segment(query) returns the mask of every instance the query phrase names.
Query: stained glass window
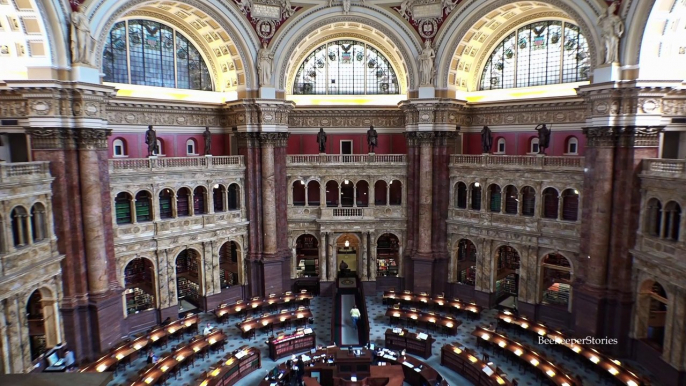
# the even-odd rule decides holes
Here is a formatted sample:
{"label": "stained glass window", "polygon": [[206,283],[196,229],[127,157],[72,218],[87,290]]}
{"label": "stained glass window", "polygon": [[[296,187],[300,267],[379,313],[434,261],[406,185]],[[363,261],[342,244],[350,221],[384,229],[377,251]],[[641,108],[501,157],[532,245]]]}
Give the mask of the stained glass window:
{"label": "stained glass window", "polygon": [[480,90],[487,90],[535,86],[583,81],[588,80],[590,69],[590,55],[587,41],[580,31],[579,27],[569,23],[558,21],[542,21],[530,24],[520,28],[503,39],[496,47],[487,61],[482,73],[480,84]]}
{"label": "stained glass window", "polygon": [[395,94],[400,94],[397,76],[389,62],[378,50],[362,42],[351,40],[340,40],[327,43],[317,48],[307,56],[297,72],[293,88],[293,94],[326,95],[350,95]]}
{"label": "stained glass window", "polygon": [[208,68],[199,52],[188,39],[170,27],[154,21],[144,20],[129,20],[116,23],[108,35],[103,54],[103,63],[104,81],[110,82],[174,88],[202,90],[212,91],[212,82]]}

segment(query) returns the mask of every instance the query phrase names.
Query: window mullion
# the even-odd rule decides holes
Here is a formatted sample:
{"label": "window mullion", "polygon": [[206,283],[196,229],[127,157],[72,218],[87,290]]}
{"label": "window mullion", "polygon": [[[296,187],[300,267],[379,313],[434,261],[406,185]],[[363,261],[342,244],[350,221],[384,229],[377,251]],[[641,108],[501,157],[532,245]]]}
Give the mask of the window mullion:
{"label": "window mullion", "polygon": [[[329,65],[330,59],[328,58],[328,54],[330,46],[330,43],[325,46],[324,55],[324,59],[326,64],[325,69],[325,95],[329,95],[330,78],[329,75]],[[316,64],[316,55],[314,55],[315,66]],[[339,53],[337,53],[337,61],[339,58]],[[315,81],[315,87],[316,85],[316,79]]]}
{"label": "window mullion", "polygon": [[[367,71],[368,67],[365,65],[363,66],[364,90],[364,95],[367,95],[367,80],[368,76]],[[368,50],[368,46],[366,43],[364,46],[364,57],[366,60]],[[355,58],[353,58],[353,68],[354,66],[354,62]],[[377,61],[377,68],[378,66],[378,59]]]}
{"label": "window mullion", "polygon": [[130,49],[129,29],[128,20],[126,20],[125,23],[125,43],[126,49],[127,69],[127,73],[128,83],[132,85],[131,70]]}
{"label": "window mullion", "polygon": [[175,88],[178,88],[178,83],[177,64],[177,60],[176,55],[177,55],[176,34],[176,30],[172,29],[173,49],[173,57],[174,77],[174,84]]}
{"label": "window mullion", "polygon": [[559,77],[559,83],[564,83],[564,78],[563,80],[564,72],[564,58],[565,36],[565,22],[562,22],[561,24],[560,55]]}
{"label": "window mullion", "polygon": [[514,87],[517,87],[518,83],[518,79],[519,49],[519,30],[515,30],[514,43],[515,54],[514,59]]}

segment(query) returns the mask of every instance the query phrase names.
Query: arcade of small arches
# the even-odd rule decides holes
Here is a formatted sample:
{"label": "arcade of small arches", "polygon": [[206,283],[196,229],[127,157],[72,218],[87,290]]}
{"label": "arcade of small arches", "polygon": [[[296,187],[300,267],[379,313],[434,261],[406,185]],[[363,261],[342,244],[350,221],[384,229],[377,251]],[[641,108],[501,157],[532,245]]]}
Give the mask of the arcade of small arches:
{"label": "arcade of small arches", "polygon": [[135,195],[128,192],[118,192],[114,198],[115,206],[115,219],[117,225],[152,221],[156,219],[168,219],[239,210],[241,209],[241,186],[237,183],[227,184],[215,184],[212,189],[212,193],[208,195],[208,189],[204,186],[198,186],[194,188],[182,187],[176,190],[169,188],[162,188],[156,196],[145,190],[138,191]]}
{"label": "arcade of small arches", "polygon": [[[404,192],[402,181],[391,178],[387,180],[376,180],[372,186],[366,179],[356,179],[329,180],[322,186],[318,180],[310,180],[298,179],[292,182],[290,205],[296,206],[355,207],[382,206],[402,206]],[[321,202],[321,197],[325,197],[325,203]]]}
{"label": "arcade of small arches", "polygon": [[[461,238],[454,245],[451,255],[450,270],[449,277],[451,282],[470,287],[476,287],[479,283],[488,282],[494,285],[495,299],[496,304],[505,304],[516,307],[522,283],[520,279],[520,273],[531,271],[522,260],[516,248],[509,245],[501,245],[496,249],[492,260],[487,256],[480,255],[474,242],[467,238]],[[559,252],[552,252],[544,255],[541,259],[537,259],[538,263],[534,271],[537,273],[535,298],[537,303],[561,307],[564,311],[571,310],[572,292],[572,285],[574,274],[571,262],[568,257]],[[485,264],[490,265],[493,261],[495,265],[490,277],[486,278],[480,277],[484,271],[480,265]]]}
{"label": "arcade of small arches", "polygon": [[[34,244],[51,238],[51,229],[48,225],[50,220],[45,205],[41,202],[37,202],[30,205],[18,205],[12,208],[9,213],[9,233],[6,233],[5,224],[2,220],[4,216],[0,216],[0,253],[8,253]],[[8,234],[7,238],[4,236]]]}
{"label": "arcade of small arches", "polygon": [[[171,304],[178,304],[181,311],[189,311],[206,308],[204,298],[213,292],[208,282],[213,282],[214,278],[206,277],[206,273],[210,271],[205,267],[213,263],[204,260],[201,254],[195,248],[185,248],[179,252],[173,260],[174,268],[174,277],[159,277],[154,259],[146,257],[136,257],[127,262],[122,273],[121,282],[125,290],[123,294],[124,302],[124,316],[142,312],[163,307],[160,291],[161,283],[173,282],[176,289],[176,298],[171,300]],[[244,260],[241,247],[238,242],[231,240],[222,243],[219,249],[217,258],[219,270],[219,290],[222,291],[245,284]]]}
{"label": "arcade of small arches", "polygon": [[[481,211],[482,209],[489,212],[568,221],[578,221],[580,196],[579,190],[575,188],[567,188],[561,191],[554,187],[545,187],[540,194],[531,186],[518,187],[514,185],[506,185],[503,190],[500,185],[494,183],[487,186],[485,194],[482,193],[483,188],[480,182],[473,182],[468,185],[464,182],[460,181],[454,185],[453,207],[457,209],[465,209]],[[542,203],[537,207],[536,202]]]}
{"label": "arcade of small arches", "polygon": [[667,202],[663,205],[660,199],[653,197],[648,200],[647,207],[647,211],[645,211],[644,227],[643,234],[647,236],[674,242],[685,241],[686,237],[682,231],[686,225],[684,222],[686,216],[682,216],[682,206],[677,201],[671,200]]}

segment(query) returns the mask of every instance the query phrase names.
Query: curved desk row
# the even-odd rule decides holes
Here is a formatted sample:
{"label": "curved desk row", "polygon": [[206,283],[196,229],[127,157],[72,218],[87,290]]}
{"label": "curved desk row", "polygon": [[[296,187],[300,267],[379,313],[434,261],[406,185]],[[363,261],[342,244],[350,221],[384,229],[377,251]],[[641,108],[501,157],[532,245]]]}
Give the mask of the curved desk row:
{"label": "curved desk row", "polygon": [[131,342],[122,344],[81,370],[81,372],[98,372],[111,371],[118,364],[125,361],[131,361],[135,359],[140,351],[149,344],[162,343],[166,343],[170,336],[176,336],[191,331],[198,332],[198,325],[199,317],[196,315],[189,315],[184,318],[177,320],[165,326],[159,326],[154,328],[147,334],[136,339]]}
{"label": "curved desk row", "polygon": [[454,344],[445,344],[441,350],[441,365],[446,367],[456,372],[464,377],[476,386],[511,386],[512,382],[507,379],[506,375],[501,372],[498,368],[494,369],[486,363],[480,360],[477,352]]}
{"label": "curved desk row", "polygon": [[394,307],[389,307],[385,315],[390,318],[390,323],[393,324],[393,319],[400,320],[412,321],[425,324],[427,328],[438,327],[444,328],[446,332],[452,335],[457,335],[457,329],[462,323],[461,321],[449,316],[445,316],[431,312],[424,312],[411,309],[402,309]]}
{"label": "curved desk row", "polygon": [[468,303],[456,298],[448,299],[441,295],[431,296],[426,293],[422,293],[416,294],[409,291],[404,291],[401,293],[397,293],[392,290],[390,291],[385,291],[383,295],[383,303],[386,304],[391,305],[399,303],[411,306],[433,306],[448,311],[465,311],[480,316],[483,309],[474,303]]}
{"label": "curved desk row", "polygon": [[304,323],[312,317],[312,311],[308,308],[301,307],[294,311],[282,310],[281,312],[272,314],[265,314],[259,317],[253,318],[247,318],[238,323],[237,326],[241,331],[244,337],[248,337],[255,329],[265,327],[272,327],[276,325],[280,325],[294,321],[301,321]]}
{"label": "curved desk row", "polygon": [[261,368],[261,356],[260,351],[256,348],[247,346],[243,346],[227,355],[211,369],[203,374],[192,386],[227,386],[234,385],[248,374],[260,368]]}
{"label": "curved desk row", "polygon": [[[405,382],[414,385],[435,385],[439,376],[437,371],[422,361],[410,356],[401,356],[397,351],[381,348],[374,351],[367,349],[361,349],[355,353],[348,350],[335,347],[331,347],[317,350],[312,354],[303,355],[305,364],[306,386],[331,386],[341,384],[348,386],[375,384],[375,380],[385,379],[389,382],[399,382],[398,376],[392,375],[401,368]],[[272,370],[271,374],[262,381],[259,386],[283,385],[285,380],[293,376],[292,371],[284,362]],[[357,381],[350,380],[352,376],[357,377]]]}
{"label": "curved desk row", "polygon": [[586,359],[590,362],[598,369],[605,371],[613,376],[617,380],[623,384],[629,386],[637,386],[643,383],[641,378],[631,371],[623,367],[621,362],[606,355],[593,348],[589,347],[584,344],[585,339],[571,339],[565,336],[559,331],[549,328],[543,324],[534,322],[522,316],[518,317],[509,312],[505,311],[498,314],[498,320],[502,324],[517,326],[522,329],[534,333],[547,343],[563,345],[569,349],[575,354]]}
{"label": "curved desk row", "polygon": [[506,352],[510,353],[529,365],[546,375],[551,382],[558,386],[577,386],[572,374],[558,365],[550,361],[542,355],[527,346],[513,340],[503,335],[481,327],[476,327],[472,334],[473,336],[477,337],[477,344],[485,344],[497,346]]}
{"label": "curved desk row", "polygon": [[250,311],[260,311],[265,308],[272,306],[279,306],[304,303],[308,304],[313,297],[312,294],[306,291],[302,291],[299,293],[287,292],[282,295],[277,297],[275,294],[271,294],[266,298],[255,297],[248,301],[239,300],[234,303],[226,304],[221,305],[212,311],[215,315],[219,323],[223,322],[229,317],[233,315],[238,315]]}
{"label": "curved desk row", "polygon": [[227,337],[225,333],[221,330],[216,330],[206,336],[200,336],[196,337],[186,345],[177,349],[172,353],[164,358],[159,359],[156,364],[145,372],[138,381],[134,382],[131,386],[144,386],[153,385],[161,381],[166,380],[169,376],[174,375],[179,371],[182,365],[186,365],[193,364],[195,359],[196,355],[203,354],[208,351],[211,347],[223,345]]}

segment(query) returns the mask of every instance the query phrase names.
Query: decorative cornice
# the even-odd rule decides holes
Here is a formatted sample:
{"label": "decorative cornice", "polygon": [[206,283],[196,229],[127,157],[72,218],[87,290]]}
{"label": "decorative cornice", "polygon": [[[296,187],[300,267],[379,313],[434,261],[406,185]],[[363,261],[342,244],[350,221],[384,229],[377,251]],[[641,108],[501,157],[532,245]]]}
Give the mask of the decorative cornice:
{"label": "decorative cornice", "polygon": [[616,142],[616,134],[615,130],[611,127],[588,127],[582,129],[584,134],[587,138],[587,147],[614,147]]}
{"label": "decorative cornice", "polygon": [[31,137],[32,148],[38,150],[72,150],[76,149],[85,150],[98,150],[107,149],[108,146],[107,139],[111,134],[111,129],[96,129],[84,128],[80,129],[62,128],[27,128],[26,131]]}
{"label": "decorative cornice", "polygon": [[607,126],[603,127],[587,127],[582,129],[587,138],[587,147],[613,147],[617,146],[622,147],[659,147],[659,135],[664,127],[639,127],[629,126],[625,127],[617,126]]}
{"label": "decorative cornice", "polygon": [[447,140],[456,137],[459,131],[416,131],[412,132],[404,132],[409,147],[425,147],[438,146],[436,147],[446,146]]}
{"label": "decorative cornice", "polygon": [[395,109],[367,109],[353,110],[348,107],[344,109],[327,109],[315,110],[311,109],[303,110],[295,109],[289,115],[289,119],[288,124],[289,128],[333,127],[334,128],[368,128],[371,124],[377,128],[401,128],[405,126],[404,113]]}
{"label": "decorative cornice", "polygon": [[239,132],[235,134],[238,141],[238,148],[255,148],[259,147],[260,137],[261,133],[257,132]]}

